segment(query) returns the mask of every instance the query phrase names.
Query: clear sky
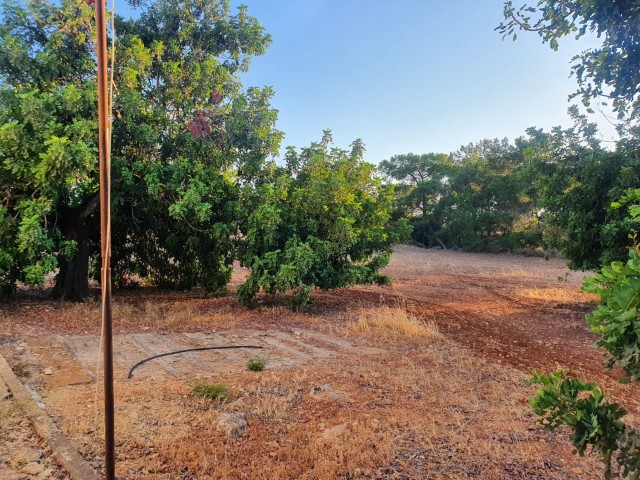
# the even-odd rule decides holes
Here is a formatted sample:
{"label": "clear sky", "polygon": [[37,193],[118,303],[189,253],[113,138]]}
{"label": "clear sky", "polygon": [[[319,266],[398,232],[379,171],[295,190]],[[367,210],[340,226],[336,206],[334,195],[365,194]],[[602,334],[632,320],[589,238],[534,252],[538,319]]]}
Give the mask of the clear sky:
{"label": "clear sky", "polygon": [[[485,138],[517,138],[530,126],[549,128],[556,125],[570,126],[567,96],[576,89],[575,79],[569,78],[571,57],[589,45],[590,40],[563,39],[558,52],[553,51],[534,34],[521,34],[517,41],[503,40],[494,29],[502,19],[502,0],[232,0],[233,5],[245,4],[273,36],[273,43],[264,56],[253,59],[250,72],[243,76],[245,86],[273,85],[275,91],[274,106],[280,110],[278,126],[286,135],[283,145],[305,146],[320,138],[323,129],[332,129],[336,146],[347,147],[355,138],[362,138],[367,146],[367,160],[376,163],[398,153],[450,152],[462,145]],[[599,113],[593,117],[603,128],[605,141],[612,138],[613,130]]]}

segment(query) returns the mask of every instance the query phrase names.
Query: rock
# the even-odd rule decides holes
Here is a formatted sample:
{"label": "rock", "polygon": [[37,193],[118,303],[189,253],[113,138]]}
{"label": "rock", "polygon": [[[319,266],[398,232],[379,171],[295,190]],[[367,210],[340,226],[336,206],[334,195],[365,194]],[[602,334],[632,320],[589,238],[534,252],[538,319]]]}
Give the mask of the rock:
{"label": "rock", "polygon": [[245,431],[247,427],[246,417],[244,413],[221,413],[218,419],[218,427],[228,435],[228,436],[233,438],[241,436]]}
{"label": "rock", "polygon": [[22,471],[20,472],[25,473],[31,475],[37,475],[41,473],[45,470],[45,468],[42,464],[33,462],[28,464],[20,470]]}
{"label": "rock", "polygon": [[51,368],[46,368],[43,373],[45,374],[43,375],[52,375],[53,373],[53,369]]}
{"label": "rock", "polygon": [[19,346],[15,347],[15,352],[18,354],[22,354],[26,351],[26,347],[22,346]]}
{"label": "rock", "polygon": [[43,480],[45,480],[51,478],[54,472],[52,468],[47,468],[47,469],[43,471],[39,474],[37,478]]}
{"label": "rock", "polygon": [[316,386],[312,388],[310,392],[312,396],[320,394],[322,392],[326,392],[331,390],[331,386],[328,384],[323,384],[325,385]]}
{"label": "rock", "polygon": [[325,429],[321,437],[326,440],[333,440],[342,435],[346,432],[347,428],[347,424],[340,424],[330,428]]}
{"label": "rock", "polygon": [[294,330],[293,334],[296,336],[301,336],[302,333],[298,330]]}
{"label": "rock", "polygon": [[339,391],[332,391],[330,384],[325,384],[312,388],[310,394],[314,398],[320,400],[328,400],[332,401],[349,403],[350,401],[349,396],[345,392]]}

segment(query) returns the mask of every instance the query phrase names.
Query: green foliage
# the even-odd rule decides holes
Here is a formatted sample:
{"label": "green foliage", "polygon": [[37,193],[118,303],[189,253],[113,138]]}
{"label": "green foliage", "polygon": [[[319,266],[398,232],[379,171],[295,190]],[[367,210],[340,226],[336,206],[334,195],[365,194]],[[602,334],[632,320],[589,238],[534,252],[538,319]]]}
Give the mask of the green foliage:
{"label": "green foliage", "polygon": [[634,150],[622,144],[614,151],[604,150],[594,138],[596,128],[587,122],[585,117],[578,115],[576,109],[571,109],[577,126],[564,130],[557,128],[547,132],[533,128],[527,130],[528,136],[518,140],[519,147],[523,150],[524,158],[523,174],[526,179],[526,194],[530,196],[542,213],[545,243],[561,252],[575,269],[595,269],[612,261],[623,261],[627,256],[628,236],[632,229],[632,223],[621,210],[610,207],[626,190],[640,184],[640,159]]}
{"label": "green foliage", "polygon": [[193,393],[198,397],[212,401],[221,402],[225,401],[228,397],[228,385],[224,383],[211,384],[201,379],[195,379],[190,383],[190,387]]}
{"label": "green foliage", "polygon": [[414,228],[413,239],[428,246],[436,246],[441,242],[448,247],[456,247],[474,251],[492,251],[511,250],[518,247],[536,246],[540,244],[540,235],[531,199],[523,193],[526,187],[521,170],[523,157],[519,150],[505,140],[487,140],[465,146],[453,154],[398,155],[381,163],[380,168],[393,182],[397,182],[396,216],[409,218]]}
{"label": "green foliage", "polygon": [[[585,278],[583,290],[598,295],[599,301],[597,309],[586,317],[591,330],[601,337],[595,345],[606,349],[610,357],[607,367],[612,368],[615,363],[619,364],[630,378],[640,382],[640,316],[638,312],[640,301],[640,250],[635,243],[629,250],[627,263],[616,261],[604,267],[592,277]],[[631,219],[635,222],[640,221],[640,188],[628,192],[620,201],[613,204],[614,208],[630,203],[629,210]]]}
{"label": "green foliage", "polygon": [[[627,426],[622,419],[627,413],[617,404],[604,402],[604,395],[596,384],[583,382],[574,378],[570,378],[561,370],[550,375],[534,374],[531,384],[544,386],[530,402],[536,414],[543,417],[542,424],[552,431],[566,424],[572,429],[571,439],[579,454],[583,455],[590,446],[592,452],[599,454],[605,465],[605,478],[613,478],[613,460],[618,464],[618,472],[622,478],[640,478],[640,439],[637,432]],[[583,290],[598,295],[599,299],[597,309],[586,317],[591,330],[599,336],[596,346],[604,348],[609,356],[608,369],[618,363],[632,380],[640,382],[640,346],[638,305],[640,301],[640,253],[636,244],[630,248],[627,263],[613,262],[591,277],[585,278]],[[617,202],[613,203],[612,208],[618,209],[627,204],[632,223],[640,221],[640,189],[630,190]]]}
{"label": "green foliage", "polygon": [[96,91],[91,52],[88,48],[91,29],[92,8],[81,2],[65,1],[59,4],[5,2],[0,7],[0,165],[1,212],[0,219],[0,295],[4,297],[12,293],[18,280],[33,285],[42,285],[47,274],[60,266],[61,261],[75,254],[76,240],[62,232],[66,211],[84,209],[96,193],[95,176],[96,136],[95,99]]}
{"label": "green foliage", "polygon": [[511,0],[504,2],[504,21],[495,29],[504,35],[517,39],[516,30],[536,32],[552,49],[558,50],[560,38],[571,35],[579,38],[590,32],[602,40],[599,46],[587,49],[573,58],[572,74],[575,75],[579,88],[573,96],[580,96],[587,107],[593,99],[604,96],[613,99],[613,108],[623,116],[630,106],[638,108],[640,99],[640,69],[638,68],[640,47],[638,28],[640,24],[640,5],[634,1],[588,0],[540,0],[534,7],[524,4],[516,8]]}
{"label": "green foliage", "polygon": [[375,167],[363,161],[364,147],[360,141],[353,142],[350,151],[330,147],[331,135],[327,130],[321,142],[313,144],[299,153],[289,148],[286,157],[286,167],[272,167],[269,175],[252,185],[245,185],[243,199],[248,213],[240,228],[243,234],[238,243],[239,257],[243,265],[252,271],[245,283],[238,288],[238,299],[245,305],[252,303],[261,289],[270,294],[295,290],[291,305],[295,309],[301,308],[308,302],[311,288],[316,287],[324,290],[356,284],[375,283],[387,283],[387,279],[377,272],[388,263],[392,244],[408,234],[409,229],[406,221],[391,222],[392,189],[383,187],[375,172]]}
{"label": "green foliage", "polygon": [[636,479],[640,477],[640,439],[635,431],[627,426],[622,420],[626,413],[618,404],[604,402],[604,395],[596,384],[583,382],[577,379],[568,377],[564,371],[559,370],[550,375],[545,375],[535,372],[529,384],[543,386],[529,402],[536,414],[542,417],[541,422],[547,430],[555,430],[565,425],[571,428],[571,440],[577,451],[581,456],[587,453],[594,453],[600,456],[605,465],[605,478],[609,479],[613,478],[613,460],[618,464],[620,477]]}
{"label": "green foliage", "polygon": [[[202,287],[211,292],[223,291],[228,281],[233,259],[232,237],[241,210],[240,188],[260,176],[266,158],[277,152],[282,134],[274,129],[277,113],[270,105],[271,88],[243,90],[237,73],[247,71],[251,56],[263,54],[271,38],[243,6],[233,13],[227,0],[159,0],[143,6],[138,18],[126,20],[116,16],[116,51],[112,157],[113,274],[116,285],[125,283],[133,275],[154,279],[158,285],[174,288]],[[5,0],[0,8],[0,192],[0,291],[10,295],[17,281],[40,285],[46,274],[60,268],[55,292],[66,298],[81,298],[88,293],[88,264],[98,253],[97,140],[94,27],[93,9],[82,0]]]}
{"label": "green foliage", "polygon": [[265,368],[267,363],[266,359],[262,357],[251,357],[247,362],[247,369],[251,371],[258,372],[264,371]]}
{"label": "green foliage", "polygon": [[451,160],[449,156],[444,154],[430,153],[419,155],[411,153],[402,155],[397,155],[381,162],[379,168],[395,185],[395,197],[393,219],[408,218],[414,227],[412,237],[418,242],[431,246],[436,243],[440,233],[443,214],[439,201],[445,190],[445,178],[450,169]]}

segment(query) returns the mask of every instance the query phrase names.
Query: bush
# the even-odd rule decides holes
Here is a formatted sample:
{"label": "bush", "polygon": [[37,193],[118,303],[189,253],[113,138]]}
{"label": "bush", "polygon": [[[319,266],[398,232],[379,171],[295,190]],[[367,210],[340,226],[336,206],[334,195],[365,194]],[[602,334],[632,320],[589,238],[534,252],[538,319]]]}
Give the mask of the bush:
{"label": "bush", "polygon": [[239,257],[242,265],[252,270],[247,280],[237,291],[239,302],[251,306],[261,289],[268,294],[295,291],[289,306],[298,311],[309,302],[311,289],[318,288],[324,290],[358,284],[385,283],[389,280],[377,272],[389,262],[392,245],[408,236],[410,229],[407,220],[392,221],[390,212],[392,207],[392,187],[384,188],[377,177],[375,166],[363,161],[364,147],[360,141],[353,142],[349,151],[330,147],[331,137],[329,132],[325,132],[324,139],[299,153],[290,148],[286,156],[287,167],[277,167],[257,185],[248,186],[243,193],[248,214],[240,228],[243,234],[238,241]]}
{"label": "bush", "polygon": [[252,357],[247,361],[247,365],[246,365],[248,370],[256,372],[260,372],[264,370],[266,366],[267,362],[265,358],[259,357]]}

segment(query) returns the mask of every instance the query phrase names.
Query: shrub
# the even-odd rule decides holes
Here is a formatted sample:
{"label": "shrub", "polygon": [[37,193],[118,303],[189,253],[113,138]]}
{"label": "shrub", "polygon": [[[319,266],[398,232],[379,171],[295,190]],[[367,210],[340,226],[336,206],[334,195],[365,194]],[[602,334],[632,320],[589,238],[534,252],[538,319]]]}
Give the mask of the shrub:
{"label": "shrub", "polygon": [[[626,425],[622,420],[627,412],[617,404],[604,402],[604,396],[597,384],[584,382],[567,376],[562,370],[549,375],[535,373],[530,383],[542,386],[530,403],[537,415],[543,417],[542,422],[546,429],[554,430],[565,424],[572,429],[571,439],[579,454],[583,456],[590,446],[590,453],[598,453],[605,465],[605,479],[613,479],[614,472],[612,467],[614,459],[619,468],[617,473],[624,478],[640,479],[640,438],[637,432]],[[629,236],[634,240],[626,263],[616,261],[605,267],[592,278],[585,278],[583,290],[600,296],[597,309],[585,317],[592,331],[600,336],[595,346],[604,348],[609,354],[608,368],[612,368],[617,362],[631,380],[640,381],[640,333],[638,329],[640,318],[638,311],[640,304],[640,250],[633,234]],[[640,188],[629,192],[618,202],[614,202],[611,208],[618,208],[630,202],[629,211],[631,222],[640,221]]]}
{"label": "shrub", "polygon": [[247,215],[240,227],[242,234],[238,240],[239,259],[251,272],[245,283],[237,289],[238,300],[245,305],[251,305],[260,291],[270,294],[295,292],[289,306],[297,311],[309,302],[311,288],[326,290],[358,284],[384,283],[389,281],[378,271],[388,264],[393,244],[408,237],[410,228],[405,218],[393,223],[390,213],[393,199],[391,187],[383,187],[376,173],[376,166],[363,161],[364,147],[360,141],[353,142],[349,151],[331,147],[331,133],[326,131],[323,139],[298,153],[291,148],[286,154],[286,167],[275,167],[265,179],[253,186],[247,186],[243,193]]}
{"label": "shrub", "polygon": [[260,372],[264,370],[266,366],[267,362],[265,358],[259,357],[252,357],[247,361],[247,365],[246,365],[248,370],[256,372]]}

